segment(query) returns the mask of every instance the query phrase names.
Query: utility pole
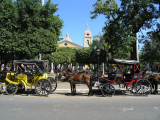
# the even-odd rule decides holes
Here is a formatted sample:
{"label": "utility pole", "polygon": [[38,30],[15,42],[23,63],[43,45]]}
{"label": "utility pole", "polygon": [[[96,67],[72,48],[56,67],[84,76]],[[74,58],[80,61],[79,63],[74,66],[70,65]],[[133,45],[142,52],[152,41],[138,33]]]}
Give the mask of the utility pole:
{"label": "utility pole", "polygon": [[139,61],[139,57],[138,46],[139,46],[138,43],[138,32],[136,35],[136,49],[137,53],[136,51],[137,55],[137,61]]}
{"label": "utility pole", "polygon": [[44,0],[42,0],[42,7],[44,4]]}

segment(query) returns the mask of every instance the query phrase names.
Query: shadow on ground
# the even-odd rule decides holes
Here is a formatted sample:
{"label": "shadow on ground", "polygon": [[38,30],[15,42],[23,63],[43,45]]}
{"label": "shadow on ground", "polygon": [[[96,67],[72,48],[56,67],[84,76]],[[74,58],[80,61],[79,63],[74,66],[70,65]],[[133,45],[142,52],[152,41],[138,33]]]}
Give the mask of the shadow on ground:
{"label": "shadow on ground", "polygon": [[[88,96],[88,93],[87,92],[83,92],[79,91],[74,95],[71,94],[73,93],[66,91],[67,92],[63,91],[57,92],[56,91],[51,93],[47,96],[43,96],[41,97],[45,97],[57,95],[74,96]],[[116,93],[112,96],[141,96],[139,95],[135,94],[131,92],[130,91],[117,89],[115,92]],[[17,92],[16,95],[25,96],[40,96],[35,93],[35,90],[33,90],[31,91]],[[93,89],[92,94],[91,96],[102,97],[104,97],[101,92],[101,91],[97,89]],[[0,93],[0,95],[8,95],[5,93]],[[158,94],[153,94],[156,95],[160,95],[160,93],[156,93]],[[107,96],[105,97],[113,97],[109,95]],[[143,96],[148,96],[146,95],[140,95]]]}

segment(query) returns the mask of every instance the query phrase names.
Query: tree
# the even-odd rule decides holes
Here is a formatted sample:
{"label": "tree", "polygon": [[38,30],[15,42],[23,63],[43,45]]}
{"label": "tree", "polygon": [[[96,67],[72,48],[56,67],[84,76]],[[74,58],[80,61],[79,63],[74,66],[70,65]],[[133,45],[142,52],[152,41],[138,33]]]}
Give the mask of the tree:
{"label": "tree", "polygon": [[61,48],[57,49],[57,51],[52,54],[49,59],[52,60],[50,61],[54,63],[52,64],[55,64],[57,66],[59,64],[64,65],[68,65],[72,63],[72,64],[76,63],[75,58],[76,54],[75,56],[76,53],[76,50],[75,50],[71,48],[65,47],[67,48]]}
{"label": "tree", "polygon": [[[85,48],[77,50],[76,55],[76,62],[77,62],[82,65],[85,65],[86,64],[90,66],[91,67],[90,65],[93,64],[93,65],[98,63],[98,57],[99,57],[99,63],[102,63],[106,61],[106,52],[107,51],[103,50],[103,46],[101,44],[101,46],[98,44],[102,43],[97,40],[92,41],[94,42],[88,47],[90,48]],[[100,55],[98,56],[97,53],[97,49],[99,48],[100,50]]]}
{"label": "tree", "polygon": [[17,9],[15,5],[12,1],[13,0],[1,0],[0,3],[0,52],[1,62],[6,64],[8,61],[14,58],[14,54],[13,51],[15,44],[15,42],[13,42],[13,39],[15,39],[17,35],[17,31],[16,30],[18,29],[17,22],[18,17],[17,13]]}
{"label": "tree", "polygon": [[15,59],[32,59],[40,53],[43,55],[44,54],[50,54],[56,50],[57,48],[57,41],[60,40],[59,38],[61,31],[62,25],[63,23],[59,16],[54,15],[57,10],[57,5],[51,3],[51,0],[48,0],[44,6],[41,5],[41,0],[19,0],[12,2],[12,0],[1,0],[0,13],[0,40],[1,38],[0,45],[1,52],[3,55],[3,59],[7,57],[7,60],[11,60],[11,56],[14,56]]}
{"label": "tree", "polygon": [[21,51],[25,51],[23,52],[28,54],[24,57],[28,58],[34,58],[32,57],[39,54],[37,53],[46,54],[50,54],[56,50],[57,46],[57,41],[59,40],[60,32],[60,31],[62,27],[62,22],[59,18],[59,17],[54,15],[54,14],[57,10],[56,5],[52,4],[50,0],[43,6],[41,4],[41,0],[18,0],[17,3],[18,12],[19,16],[20,16],[18,20],[19,26],[19,31],[21,36],[18,38],[23,41],[26,46],[25,48],[19,51],[17,52],[20,53],[20,57],[22,57],[22,52],[19,52]]}
{"label": "tree", "polygon": [[148,33],[147,37],[145,37],[145,39],[143,43],[144,43],[144,45],[141,51],[142,55],[141,53],[141,61],[143,61],[144,65],[150,64],[148,65],[152,66],[152,70],[154,69],[153,66],[157,64],[159,64],[160,60],[160,27],[158,27],[155,31],[151,32]]}
{"label": "tree", "polygon": [[99,14],[105,15],[106,19],[106,26],[103,28],[104,32],[104,37],[105,41],[108,45],[108,52],[112,53],[113,57],[120,50],[124,52],[129,51],[131,52],[131,59],[136,59],[136,33],[145,28],[150,28],[154,23],[153,24],[154,20],[158,18],[157,11],[158,11],[156,6],[154,5],[160,3],[156,0],[140,0],[142,1],[136,0],[121,0],[121,4],[119,8],[115,0],[97,0],[97,2],[93,5],[94,9],[95,10],[90,13],[93,15],[92,18],[96,18]]}

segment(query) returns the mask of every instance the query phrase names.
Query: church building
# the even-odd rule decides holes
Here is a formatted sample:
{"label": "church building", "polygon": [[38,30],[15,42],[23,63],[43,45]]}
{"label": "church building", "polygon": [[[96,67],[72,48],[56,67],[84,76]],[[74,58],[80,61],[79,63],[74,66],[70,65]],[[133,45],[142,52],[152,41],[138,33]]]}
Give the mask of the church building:
{"label": "church building", "polygon": [[88,26],[87,24],[87,28],[84,34],[84,41],[83,39],[84,43],[83,46],[77,44],[72,42],[73,41],[69,38],[69,34],[67,32],[66,37],[67,38],[65,38],[60,42],[58,44],[59,49],[60,48],[64,47],[68,47],[77,49],[86,48],[90,46],[88,45],[92,43],[92,36],[90,31],[88,27]]}

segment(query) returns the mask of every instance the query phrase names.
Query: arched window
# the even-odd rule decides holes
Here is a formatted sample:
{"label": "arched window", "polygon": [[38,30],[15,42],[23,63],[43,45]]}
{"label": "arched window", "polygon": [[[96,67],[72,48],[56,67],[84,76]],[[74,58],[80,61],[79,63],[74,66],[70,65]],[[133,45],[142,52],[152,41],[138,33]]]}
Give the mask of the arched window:
{"label": "arched window", "polygon": [[87,41],[87,45],[88,47],[90,43],[88,39]]}

